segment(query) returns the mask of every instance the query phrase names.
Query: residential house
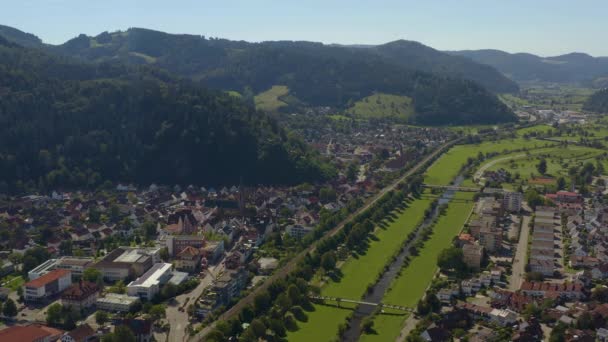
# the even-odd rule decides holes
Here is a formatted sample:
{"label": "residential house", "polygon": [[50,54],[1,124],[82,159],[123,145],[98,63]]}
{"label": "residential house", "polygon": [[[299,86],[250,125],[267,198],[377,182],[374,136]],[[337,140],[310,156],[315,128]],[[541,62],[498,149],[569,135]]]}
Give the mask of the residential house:
{"label": "residential house", "polygon": [[114,321],[115,327],[122,326],[126,326],[132,331],[135,336],[135,342],[153,342],[153,320],[137,319],[120,319]]}
{"label": "residential house", "polygon": [[202,254],[200,249],[195,248],[191,246],[187,246],[178,253],[174,261],[175,267],[176,269],[185,271],[190,272],[195,272],[200,265]]}
{"label": "residential house", "polygon": [[98,297],[99,291],[97,284],[90,282],[81,280],[64,291],[61,296],[61,301],[64,306],[71,306],[76,309],[81,310],[87,309],[95,305]]}
{"label": "residential house", "polygon": [[60,340],[62,342],[92,342],[98,340],[97,334],[91,327],[91,326],[85,323],[79,326],[73,330],[69,332],[64,333]]}

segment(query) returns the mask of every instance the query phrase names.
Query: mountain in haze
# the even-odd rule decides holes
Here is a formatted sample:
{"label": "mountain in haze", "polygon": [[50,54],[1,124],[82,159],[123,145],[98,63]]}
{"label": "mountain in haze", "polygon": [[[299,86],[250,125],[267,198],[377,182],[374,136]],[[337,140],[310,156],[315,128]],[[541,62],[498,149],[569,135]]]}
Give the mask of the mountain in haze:
{"label": "mountain in haze", "polygon": [[469,58],[474,61],[492,66],[516,82],[540,82],[563,83],[582,83],[592,86],[608,76],[608,57],[595,57],[582,53],[572,53],[564,55],[546,58],[526,53],[517,53],[513,54],[497,50],[467,50],[447,52],[453,55],[462,56]]}
{"label": "mountain in haze", "polygon": [[485,87],[489,90],[498,93],[514,93],[519,91],[518,85],[490,66],[473,61],[469,58],[447,54],[439,51],[415,41],[398,40],[386,44],[370,47],[371,49],[391,62],[404,67],[418,70],[468,79],[475,81]]}
{"label": "mountain in haze", "polygon": [[95,62],[120,60],[133,64],[153,65],[215,88],[238,91],[247,99],[276,85],[288,86],[290,97],[297,99],[297,103],[313,106],[329,106],[339,109],[348,108],[353,102],[378,92],[412,97],[415,110],[413,122],[423,124],[458,124],[507,122],[517,120],[512,112],[493,95],[475,82],[456,77],[454,71],[436,74],[414,68],[405,67],[407,58],[401,48],[395,53],[381,49],[377,51],[366,48],[350,48],[307,42],[284,41],[257,43],[219,39],[210,39],[195,35],[175,35],[146,29],[132,28],[125,32],[103,33],[94,37],[81,35],[59,46],[49,47],[54,52]]}
{"label": "mountain in haze", "polygon": [[590,96],[585,103],[583,107],[584,110],[600,113],[608,113],[608,88],[604,88]]}
{"label": "mountain in haze", "polygon": [[162,70],[145,66],[125,66],[119,63],[98,63],[93,65],[49,54],[42,50],[21,47],[0,37],[0,169],[0,191],[63,186],[97,186],[107,180],[139,183],[195,184],[203,180],[207,184],[237,184],[242,181],[247,184],[287,184],[321,180],[332,175],[333,170],[302,142],[278,126],[274,120],[241,101],[221,92],[207,90],[189,80],[179,79]]}
{"label": "mountain in haze", "polygon": [[9,41],[13,42],[25,47],[41,47],[44,45],[41,39],[34,35],[29,33],[24,32],[9,26],[0,25],[0,36],[4,37]]}

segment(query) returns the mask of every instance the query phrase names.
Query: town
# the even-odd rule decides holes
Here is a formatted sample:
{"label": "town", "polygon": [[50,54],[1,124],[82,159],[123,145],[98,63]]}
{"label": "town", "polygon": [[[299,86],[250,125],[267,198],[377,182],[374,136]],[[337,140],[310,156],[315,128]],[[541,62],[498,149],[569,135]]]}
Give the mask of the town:
{"label": "town", "polygon": [[602,342],[608,342],[608,60],[605,39],[607,2],[588,4],[541,0],[531,3],[462,1],[374,2],[305,1],[230,2],[102,1],[7,1],[0,12],[0,342]]}
{"label": "town", "polygon": [[[83,334],[92,337],[110,333],[110,326],[130,328],[139,340],[158,339],[182,340],[199,325],[212,319],[232,305],[247,291],[261,282],[296,251],[324,217],[354,207],[375,193],[406,166],[422,156],[424,151],[443,144],[449,137],[450,131],[431,129],[413,129],[387,126],[385,130],[364,130],[350,139],[344,136],[329,143],[323,149],[343,165],[361,165],[359,169],[347,168],[334,183],[323,185],[304,184],[297,187],[189,187],[151,185],[145,189],[123,184],[97,192],[53,192],[19,197],[4,197],[0,203],[1,264],[0,269],[1,284],[0,295],[5,302],[5,315],[28,325],[4,330],[0,337],[38,335],[51,339]],[[407,147],[403,142],[406,135],[417,141],[418,149]]]}

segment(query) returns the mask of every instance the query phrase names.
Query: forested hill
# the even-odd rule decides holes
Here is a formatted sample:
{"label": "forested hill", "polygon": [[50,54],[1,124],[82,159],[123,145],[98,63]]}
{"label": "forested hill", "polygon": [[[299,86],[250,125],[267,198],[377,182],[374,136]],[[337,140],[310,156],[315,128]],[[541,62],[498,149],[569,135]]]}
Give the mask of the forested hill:
{"label": "forested hill", "polygon": [[98,185],[104,181],[129,181],[142,184],[157,182],[168,184],[237,184],[242,180],[247,183],[292,183],[318,180],[334,171],[321,161],[301,141],[290,136],[263,113],[256,112],[248,105],[232,97],[204,89],[190,81],[179,80],[162,71],[146,67],[126,67],[116,63],[102,63],[91,65],[49,55],[42,51],[21,47],[0,38],[0,187],[18,191],[25,184],[42,187]]}
{"label": "forested hill", "polygon": [[608,77],[608,57],[593,57],[583,53],[572,53],[564,55],[546,58],[526,53],[517,53],[513,54],[497,50],[469,50],[448,52],[452,54],[467,57],[474,61],[486,64],[495,68],[517,82],[544,82],[567,83],[583,83],[592,86]]}
{"label": "forested hill", "polygon": [[608,113],[608,88],[599,91],[595,93],[588,99],[584,105],[584,110],[591,111],[599,113]]}
{"label": "forested hill", "polygon": [[26,47],[43,47],[44,45],[40,38],[32,34],[24,32],[9,26],[0,25],[0,36],[10,41]]}
{"label": "forested hill", "polygon": [[193,35],[175,35],[144,29],[131,29],[125,32],[103,33],[95,37],[82,35],[52,49],[56,52],[93,61],[122,60],[130,63],[155,65],[182,76],[188,77],[215,88],[238,91],[247,99],[276,85],[284,85],[288,87],[292,96],[305,105],[347,108],[350,104],[375,92],[381,92],[412,97],[415,109],[414,122],[422,124],[475,124],[514,121],[516,117],[497,98],[476,83],[458,78],[449,78],[403,67],[403,60],[398,63],[368,49],[359,49],[305,42],[277,42],[251,43],[218,39],[209,39]]}
{"label": "forested hill", "polygon": [[519,88],[517,84],[489,65],[478,63],[468,58],[444,53],[414,41],[400,40],[372,47],[372,50],[394,63],[403,67],[468,79],[475,81],[491,91],[499,93],[511,93],[518,92]]}

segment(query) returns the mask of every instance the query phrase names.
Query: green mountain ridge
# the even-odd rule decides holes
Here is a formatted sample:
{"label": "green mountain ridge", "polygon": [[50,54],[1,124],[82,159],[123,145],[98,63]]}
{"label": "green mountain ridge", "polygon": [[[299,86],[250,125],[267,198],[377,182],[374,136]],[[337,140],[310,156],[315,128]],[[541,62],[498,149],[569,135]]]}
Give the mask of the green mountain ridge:
{"label": "green mountain ridge", "polygon": [[32,34],[24,32],[9,26],[0,25],[0,36],[4,37],[7,40],[18,44],[25,47],[33,47],[37,48],[45,46],[40,38]]}
{"label": "green mountain ridge", "polygon": [[[329,106],[340,109],[347,109],[353,103],[376,92],[396,94],[412,97],[416,112],[411,121],[421,124],[458,124],[507,122],[517,120],[512,112],[493,95],[474,82],[456,77],[447,73],[439,75],[400,66],[399,55],[394,56],[392,61],[378,53],[364,48],[357,49],[325,45],[320,43],[285,41],[254,43],[209,38],[193,35],[175,35],[146,29],[132,28],[125,32],[103,33],[94,37],[81,35],[61,45],[49,48],[54,52],[96,62],[118,60],[134,64],[150,64],[218,89],[238,91],[253,103],[253,95],[263,92],[276,85],[286,85],[290,90],[290,95],[308,106]],[[284,110],[292,110],[288,105]]]}
{"label": "green mountain ridge", "polygon": [[584,53],[571,53],[559,56],[549,57],[542,57],[527,53],[508,53],[503,51],[486,49],[488,50],[481,50],[448,51],[449,54],[466,57],[476,62],[486,64],[495,68],[517,82],[579,83],[592,85],[595,80],[608,76],[608,57],[594,57]]}
{"label": "green mountain ridge", "polygon": [[489,90],[498,93],[515,93],[519,91],[518,85],[504,76],[495,69],[485,64],[474,62],[466,57],[456,56],[444,53],[414,41],[399,40],[370,48],[375,52],[392,62],[403,67],[472,80],[480,84]]}
{"label": "green mountain ridge", "polygon": [[191,81],[174,77],[164,71],[146,66],[125,66],[119,63],[81,63],[67,57],[53,56],[41,50],[21,47],[0,37],[0,183],[0,190],[20,191],[29,184],[44,187],[97,185],[106,180],[148,184],[154,182],[169,184],[233,184],[243,183],[288,184],[320,180],[333,175],[334,171],[300,140],[290,135],[271,118],[232,96],[203,88]]}

